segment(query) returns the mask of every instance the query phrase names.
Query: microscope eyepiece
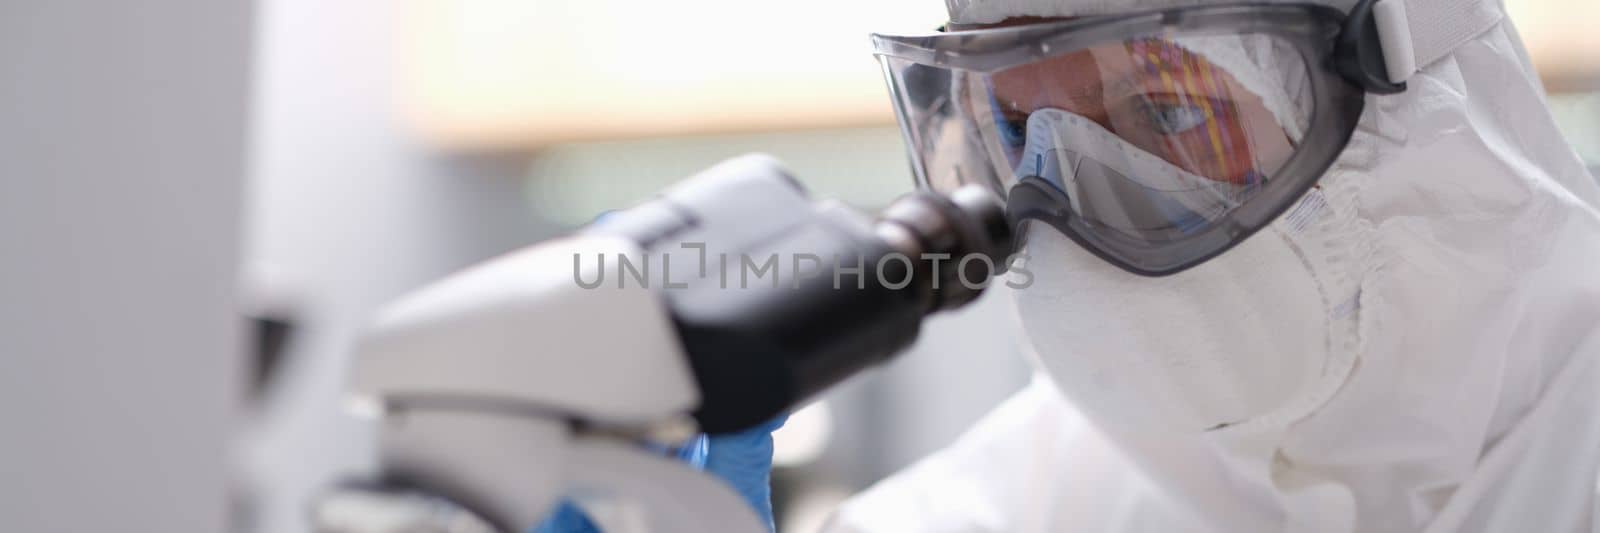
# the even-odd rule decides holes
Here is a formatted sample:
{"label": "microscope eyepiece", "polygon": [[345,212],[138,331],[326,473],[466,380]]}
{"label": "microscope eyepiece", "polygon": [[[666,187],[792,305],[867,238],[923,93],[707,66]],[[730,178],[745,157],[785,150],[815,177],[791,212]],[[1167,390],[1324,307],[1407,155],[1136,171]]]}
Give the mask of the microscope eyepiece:
{"label": "microscope eyepiece", "polygon": [[[931,313],[960,307],[976,299],[995,276],[1005,270],[1013,242],[1000,199],[980,185],[970,185],[947,196],[925,191],[905,195],[874,218],[836,202],[814,201],[773,159],[750,156],[726,162],[676,186],[656,200],[613,215],[591,231],[621,234],[639,243],[646,252],[664,256],[655,263],[696,264],[700,273],[663,293],[701,390],[701,406],[694,415],[704,432],[732,432],[759,424],[905,348],[915,339],[923,319]],[[776,266],[769,278],[763,265]]]}
{"label": "microscope eyepiece", "polygon": [[1011,253],[1012,238],[1002,205],[997,197],[980,185],[973,184],[961,188],[948,197],[929,192],[919,192],[906,195],[891,204],[882,214],[874,232],[899,253],[919,259],[916,279],[926,285],[931,298],[929,312],[957,308],[977,298],[991,278],[1004,271]]}

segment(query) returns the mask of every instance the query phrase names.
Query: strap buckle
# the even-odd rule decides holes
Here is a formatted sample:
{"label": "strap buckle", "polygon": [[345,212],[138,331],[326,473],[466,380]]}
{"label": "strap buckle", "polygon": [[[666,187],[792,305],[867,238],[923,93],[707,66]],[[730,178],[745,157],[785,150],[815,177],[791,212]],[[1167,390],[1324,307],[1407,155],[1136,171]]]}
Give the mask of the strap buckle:
{"label": "strap buckle", "polygon": [[1361,0],[1349,12],[1338,40],[1335,52],[1335,68],[1347,80],[1373,94],[1396,94],[1406,90],[1406,82],[1418,69],[1404,0]]}

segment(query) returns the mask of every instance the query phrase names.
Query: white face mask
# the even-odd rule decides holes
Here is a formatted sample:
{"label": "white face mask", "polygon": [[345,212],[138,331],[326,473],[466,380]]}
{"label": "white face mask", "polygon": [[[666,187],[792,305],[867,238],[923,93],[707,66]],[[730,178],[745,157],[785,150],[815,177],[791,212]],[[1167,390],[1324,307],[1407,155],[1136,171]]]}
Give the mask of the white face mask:
{"label": "white face mask", "polygon": [[[1268,419],[1281,424],[1315,407],[1308,391],[1329,389],[1310,386],[1324,374],[1330,348],[1327,295],[1290,236],[1275,224],[1222,256],[1171,277],[1153,278],[1132,275],[1098,258],[1047,225],[1032,224],[1025,249],[1033,285],[1014,292],[1020,318],[1040,362],[1068,396],[1100,423],[1145,430],[1194,432]],[[1237,185],[1207,179],[1183,170],[1132,145],[1088,119],[1060,110],[1042,109],[1031,114],[1019,169],[1057,183],[1072,198],[1085,183],[1118,179],[1163,192],[1155,197],[1172,198],[1172,209],[1199,213],[1229,207]],[[1130,212],[1124,219],[1136,224],[1138,217]]]}
{"label": "white face mask", "polygon": [[1270,228],[1224,255],[1190,270],[1165,278],[1148,278],[1127,273],[1099,259],[1050,227],[1033,223],[1025,249],[1033,285],[1013,292],[1017,310],[1038,361],[1068,397],[1096,422],[1136,430],[1195,432],[1270,418],[1273,425],[1286,424],[1314,407],[1301,400],[1323,373],[1330,347],[1324,295],[1287,238]]}

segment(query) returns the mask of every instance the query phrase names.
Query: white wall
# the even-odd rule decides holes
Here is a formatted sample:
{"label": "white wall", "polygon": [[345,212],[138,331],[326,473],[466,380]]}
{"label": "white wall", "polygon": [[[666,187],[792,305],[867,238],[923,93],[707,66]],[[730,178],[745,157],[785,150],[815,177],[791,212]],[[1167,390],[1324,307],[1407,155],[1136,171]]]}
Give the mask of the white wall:
{"label": "white wall", "polygon": [[521,192],[521,161],[447,157],[435,154],[405,134],[392,105],[392,20],[396,2],[378,1],[265,0],[261,4],[247,259],[250,268],[268,271],[299,301],[304,327],[292,342],[286,369],[242,440],[242,461],[249,474],[255,530],[285,533],[303,531],[306,499],[342,472],[354,471],[369,461],[370,434],[344,415],[341,406],[349,349],[360,326],[380,304],[449,271],[545,236],[525,208]]}
{"label": "white wall", "polygon": [[226,528],[225,442],[237,404],[240,334],[234,301],[240,190],[242,184],[251,5],[245,1],[191,0],[0,2],[0,428],[0,532],[217,532]]}

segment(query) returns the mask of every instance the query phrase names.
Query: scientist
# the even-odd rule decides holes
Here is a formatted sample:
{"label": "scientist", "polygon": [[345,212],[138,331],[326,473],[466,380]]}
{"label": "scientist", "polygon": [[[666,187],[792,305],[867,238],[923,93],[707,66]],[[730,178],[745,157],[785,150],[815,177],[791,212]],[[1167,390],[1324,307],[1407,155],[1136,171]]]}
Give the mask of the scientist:
{"label": "scientist", "polygon": [[[1284,531],[1583,532],[1595,529],[1600,451],[1600,189],[1557,131],[1517,32],[1495,0],[1388,0],[1374,10],[1371,2],[1227,4],[1190,0],[947,0],[951,22],[937,36],[875,36],[920,186],[941,191],[981,182],[1003,195],[1024,236],[1032,287],[1014,291],[1016,310],[1040,375],[948,448],[879,483],[841,507],[828,525],[834,532]],[[770,442],[762,430],[708,447],[715,470],[764,508]]]}

